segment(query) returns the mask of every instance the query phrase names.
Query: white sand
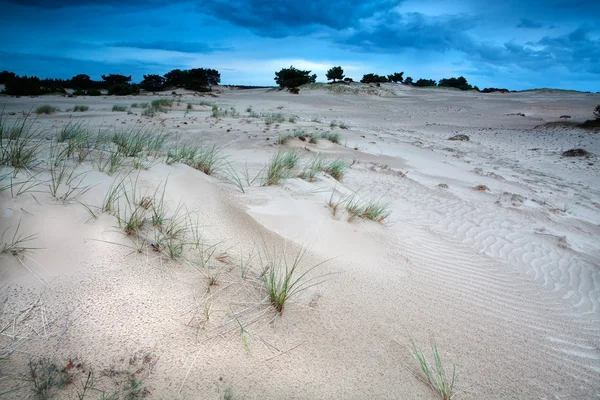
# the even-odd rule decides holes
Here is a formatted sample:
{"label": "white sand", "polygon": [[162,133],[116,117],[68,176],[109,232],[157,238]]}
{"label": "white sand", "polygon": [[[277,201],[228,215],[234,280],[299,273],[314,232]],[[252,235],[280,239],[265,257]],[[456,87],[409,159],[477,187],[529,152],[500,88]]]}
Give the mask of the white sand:
{"label": "white sand", "polygon": [[[222,398],[227,390],[236,398],[379,398],[434,399],[437,395],[418,378],[418,370],[407,349],[411,338],[425,347],[433,337],[448,368],[456,364],[458,399],[548,398],[577,399],[600,397],[600,163],[600,136],[595,132],[565,126],[537,127],[567,114],[579,122],[589,119],[600,95],[564,92],[482,94],[384,85],[383,96],[332,93],[324,90],[303,91],[298,96],[266,90],[222,90],[217,98],[184,95],[179,106],[151,118],[110,111],[112,105],[148,101],[156,97],[106,98],[0,98],[6,113],[26,111],[41,104],[52,104],[64,110],[80,103],[91,106],[88,112],[71,114],[95,126],[123,128],[139,123],[170,131],[169,143],[197,138],[222,145],[234,170],[255,176],[280,148],[298,147],[307,159],[319,152],[354,162],[341,183],[323,174],[314,183],[290,178],[281,186],[263,187],[258,180],[242,193],[218,174],[210,177],[183,164],[158,164],[139,174],[140,191],[150,193],[167,180],[166,200],[172,212],[181,202],[199,222],[205,242],[217,245],[208,269],[194,268],[189,262],[168,260],[144,245],[141,255],[110,213],[93,220],[81,204],[57,202],[48,193],[49,172],[33,168],[39,187],[17,197],[8,190],[1,191],[1,232],[8,228],[4,243],[21,220],[21,232],[39,235],[30,245],[41,248],[16,257],[6,253],[0,257],[0,350],[13,349],[8,360],[0,362],[0,393],[21,386],[5,398],[33,397],[27,369],[28,358],[48,357],[59,362],[76,357],[95,372],[95,388],[124,393],[118,376],[107,376],[106,369],[133,369],[128,360],[135,355],[152,354],[152,373],[140,377],[154,399]],[[324,282],[291,299],[281,317],[263,298],[256,254],[266,245],[292,255],[307,247],[301,270],[322,262],[309,276]],[[392,213],[382,224],[358,219],[347,223],[344,211],[334,217],[326,204],[334,188],[343,194],[357,191],[362,198],[386,200]],[[299,129],[328,132],[330,120],[344,121],[350,129],[341,130],[342,146],[322,140],[316,145],[294,139],[283,146],[276,145],[278,136]],[[87,160],[77,169],[93,187],[80,199],[88,205],[100,206],[113,180]],[[72,115],[64,111],[35,120],[42,131],[42,149]],[[185,104],[202,100],[237,109],[241,117],[210,118],[210,107],[196,106],[186,115]],[[300,119],[266,127],[262,119],[245,118],[249,105],[258,113],[277,112]],[[565,158],[560,153],[579,146],[594,154],[589,158]],[[240,276],[240,261],[253,253],[252,270],[244,280]],[[57,398],[75,398],[79,380],[57,394]],[[209,287],[207,276],[220,271],[218,286]],[[446,140],[457,133],[471,136],[468,142]],[[210,320],[202,322],[206,304],[211,304]],[[213,257],[224,252],[229,256],[224,264]],[[486,185],[490,191],[474,191],[476,185]]]}

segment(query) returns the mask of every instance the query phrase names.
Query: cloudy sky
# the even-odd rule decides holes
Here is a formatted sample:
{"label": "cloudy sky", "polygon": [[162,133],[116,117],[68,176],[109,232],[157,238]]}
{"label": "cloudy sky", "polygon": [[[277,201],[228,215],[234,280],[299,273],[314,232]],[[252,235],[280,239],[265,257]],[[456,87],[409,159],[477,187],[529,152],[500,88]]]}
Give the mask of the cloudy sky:
{"label": "cloudy sky", "polygon": [[66,78],[84,72],[97,79],[104,73],[130,74],[136,82],[146,73],[164,74],[172,69],[202,67],[220,70],[223,84],[273,85],[274,71],[290,65],[311,70],[324,82],[326,70],[335,65],[343,65],[346,75],[358,80],[366,73],[386,74],[403,71],[406,77],[436,79],[461,75],[480,87],[504,87],[519,89],[548,87],[600,92],[600,0],[234,0],[173,1],[153,0],[0,0],[0,33],[4,39],[0,51],[0,70],[10,70],[19,74]]}

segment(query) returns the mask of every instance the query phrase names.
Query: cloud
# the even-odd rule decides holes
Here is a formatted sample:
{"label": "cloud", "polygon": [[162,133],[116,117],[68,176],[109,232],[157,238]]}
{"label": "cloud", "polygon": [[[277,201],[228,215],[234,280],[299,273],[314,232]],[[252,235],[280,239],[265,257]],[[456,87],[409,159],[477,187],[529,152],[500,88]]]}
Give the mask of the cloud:
{"label": "cloud", "polygon": [[203,43],[195,42],[192,43],[188,42],[162,41],[143,42],[119,42],[106,44],[109,46],[116,47],[123,47],[143,49],[173,51],[185,53],[211,53],[219,51],[228,51],[232,50],[231,48],[221,47],[217,47]]}
{"label": "cloud", "polygon": [[543,23],[536,22],[526,18],[521,18],[519,24],[515,27],[519,28],[530,29],[538,29],[543,27]]}
{"label": "cloud", "polygon": [[280,0],[276,2],[261,0],[206,0],[198,7],[198,11],[228,22],[251,29],[256,34],[267,37],[282,37],[294,35],[305,35],[313,32],[321,26],[338,30],[359,25],[361,19],[372,17],[377,13],[388,12],[400,4],[403,0],[314,0],[305,2],[296,0]]}

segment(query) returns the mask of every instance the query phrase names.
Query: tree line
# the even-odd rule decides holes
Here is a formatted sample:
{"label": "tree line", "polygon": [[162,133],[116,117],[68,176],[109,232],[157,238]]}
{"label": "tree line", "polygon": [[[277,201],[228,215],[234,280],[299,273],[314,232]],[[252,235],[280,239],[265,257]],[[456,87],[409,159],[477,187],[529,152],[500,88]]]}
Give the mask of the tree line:
{"label": "tree line", "polygon": [[[89,75],[83,74],[76,75],[69,79],[41,79],[35,76],[19,76],[13,72],[5,71],[0,72],[0,84],[5,84],[4,93],[11,95],[37,95],[49,93],[66,93],[67,88],[74,90],[73,95],[83,95],[98,96],[102,94],[101,90],[106,91],[108,95],[132,95],[139,94],[141,89],[151,92],[158,92],[171,88],[182,88],[199,92],[207,92],[220,83],[220,74],[216,69],[194,68],[188,70],[174,69],[163,75],[153,74],[143,75],[144,79],[138,83],[132,83],[132,77],[118,74],[101,75],[101,81],[92,80]],[[462,76],[455,78],[445,78],[438,81],[431,79],[421,78],[415,81],[411,76],[404,78],[404,72],[395,72],[388,75],[380,75],[373,73],[364,74],[360,82],[368,84],[392,83],[410,85],[418,87],[449,87],[464,90],[475,90],[483,93],[500,92],[508,92],[508,89],[490,88],[481,89],[468,83],[466,78]],[[300,86],[316,82],[317,75],[308,70],[302,70],[291,66],[275,72],[275,82],[282,89],[287,89],[294,93],[298,93]],[[355,81],[351,77],[346,77],[342,66],[334,66],[326,72],[326,77],[330,84],[349,84]]]}
{"label": "tree line", "polygon": [[162,76],[155,74],[143,75],[144,79],[138,83],[132,83],[132,77],[118,74],[101,75],[102,81],[92,80],[90,76],[85,74],[78,74],[69,79],[55,79],[49,78],[41,79],[35,76],[19,76],[13,72],[5,71],[0,72],[0,84],[4,85],[4,93],[11,95],[38,95],[50,93],[66,93],[67,88],[74,90],[73,95],[84,95],[97,96],[101,95],[101,90],[106,90],[109,95],[132,95],[139,94],[141,89],[152,92],[158,92],[164,90],[168,87],[175,88],[183,88],[200,92],[211,91],[211,87],[220,84],[220,73],[214,69],[195,68],[187,70],[175,69]]}

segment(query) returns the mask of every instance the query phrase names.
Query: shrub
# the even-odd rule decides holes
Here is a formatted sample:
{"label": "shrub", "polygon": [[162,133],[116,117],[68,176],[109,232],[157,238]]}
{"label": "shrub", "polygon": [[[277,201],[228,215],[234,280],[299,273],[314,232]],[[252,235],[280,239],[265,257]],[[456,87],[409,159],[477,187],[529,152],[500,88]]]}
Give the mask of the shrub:
{"label": "shrub", "polygon": [[89,110],[89,106],[85,105],[75,105],[73,109],[74,112],[84,112]]}
{"label": "shrub", "polygon": [[420,79],[412,85],[419,87],[433,87],[437,85],[436,81],[435,80],[427,79]]}
{"label": "shrub", "polygon": [[391,82],[398,83],[398,82],[402,83],[403,81],[403,73],[405,72],[396,72],[392,74],[387,76],[389,82]]}
{"label": "shrub", "polygon": [[342,80],[344,79],[344,75],[343,70],[341,66],[335,66],[337,67],[333,67],[327,71],[326,76],[328,80],[332,80],[336,83],[336,80]]}
{"label": "shrub", "polygon": [[278,85],[282,88],[289,88],[287,89],[295,88],[308,83],[312,83],[316,82],[316,74],[310,75],[311,71],[307,70],[301,70],[291,66],[288,68],[283,68],[279,71],[275,73],[275,77],[274,79]]}
{"label": "shrub", "polygon": [[165,86],[166,80],[165,78],[159,75],[153,74],[148,75],[144,75],[144,78],[140,84],[141,88],[147,91],[155,92],[163,90]]}
{"label": "shrub", "polygon": [[597,120],[600,120],[600,104],[598,104],[595,108],[593,112],[594,115]]}
{"label": "shrub", "polygon": [[363,75],[363,77],[360,82],[363,83],[383,83],[388,82],[388,78],[384,76],[381,76],[376,74],[370,73],[371,74],[367,74]]}
{"label": "shrub", "polygon": [[466,79],[462,76],[458,77],[460,78],[449,78],[441,79],[439,82],[438,86],[443,87],[450,87],[457,88],[461,90],[471,90],[474,88],[469,84],[468,84]]}
{"label": "shrub", "polygon": [[101,96],[102,94],[100,90],[96,89],[89,89],[91,90],[87,90],[86,93],[89,96]]}
{"label": "shrub", "polygon": [[123,105],[113,105],[112,110],[114,112],[126,112],[127,110],[127,106]]}
{"label": "shrub", "polygon": [[36,108],[35,113],[39,115],[40,114],[44,114],[48,115],[56,112],[60,110],[50,105],[43,105]]}

